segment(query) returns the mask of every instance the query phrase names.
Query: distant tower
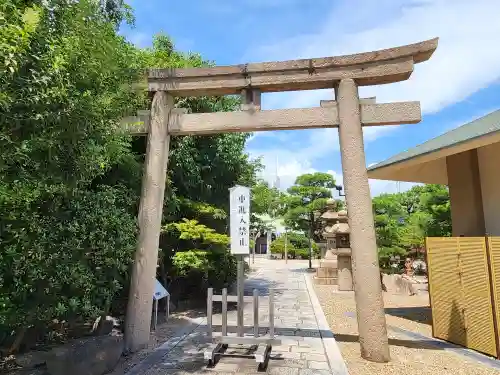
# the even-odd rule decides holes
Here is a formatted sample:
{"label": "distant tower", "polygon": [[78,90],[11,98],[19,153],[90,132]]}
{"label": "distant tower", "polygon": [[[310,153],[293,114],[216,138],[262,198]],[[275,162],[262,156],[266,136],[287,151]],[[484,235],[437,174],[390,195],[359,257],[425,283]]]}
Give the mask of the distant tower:
{"label": "distant tower", "polygon": [[279,171],[278,164],[278,156],[276,156],[275,167],[275,178],[272,184],[272,187],[275,188],[280,189],[280,181],[279,174],[278,169]]}

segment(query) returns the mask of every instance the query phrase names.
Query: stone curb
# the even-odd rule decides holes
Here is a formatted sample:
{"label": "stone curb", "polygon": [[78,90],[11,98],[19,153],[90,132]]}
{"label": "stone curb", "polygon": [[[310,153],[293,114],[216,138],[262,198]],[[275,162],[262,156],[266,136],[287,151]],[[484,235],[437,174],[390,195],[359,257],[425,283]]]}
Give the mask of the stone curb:
{"label": "stone curb", "polygon": [[324,347],[332,373],[335,375],[350,375],[333,334],[330,329],[325,316],[323,310],[314,290],[311,279],[311,275],[304,275],[307,290],[313,309],[321,335]]}
{"label": "stone curb", "polygon": [[192,322],[182,327],[175,332],[174,336],[155,349],[148,356],[125,373],[125,375],[143,375],[146,371],[159,362],[174,348],[181,342],[198,328],[201,324],[206,323],[206,318],[201,317],[194,319],[188,319]]}

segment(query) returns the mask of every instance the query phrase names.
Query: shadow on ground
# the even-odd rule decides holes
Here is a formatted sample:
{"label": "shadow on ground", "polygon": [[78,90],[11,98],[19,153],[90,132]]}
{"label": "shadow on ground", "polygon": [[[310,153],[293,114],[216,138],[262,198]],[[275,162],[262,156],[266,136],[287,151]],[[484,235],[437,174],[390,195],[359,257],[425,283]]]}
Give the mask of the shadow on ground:
{"label": "shadow on ground", "polygon": [[433,324],[432,323],[432,313],[430,307],[423,307],[417,306],[419,307],[407,307],[389,308],[385,308],[385,313],[394,316],[406,319],[412,321],[429,325]]}
{"label": "shadow on ground", "polygon": [[[418,349],[439,350],[443,350],[449,348],[456,348],[457,346],[453,344],[441,341],[430,339],[422,339],[408,340],[389,338],[389,344],[395,346],[400,346],[410,348]],[[339,342],[359,342],[359,335],[343,334],[334,334],[335,339]]]}
{"label": "shadow on ground", "polygon": [[205,368],[207,363],[203,358],[203,347],[207,346],[207,339],[205,333],[195,330],[191,333],[187,330],[188,337],[184,337],[182,333],[177,337],[171,338],[172,342],[169,346],[164,349],[161,346],[151,353],[142,361],[127,371],[125,375],[143,375],[160,373],[169,375],[189,373],[199,371]]}
{"label": "shadow on ground", "polygon": [[316,268],[312,267],[314,268],[301,268],[291,269],[290,271],[301,273],[314,273],[316,272]]}

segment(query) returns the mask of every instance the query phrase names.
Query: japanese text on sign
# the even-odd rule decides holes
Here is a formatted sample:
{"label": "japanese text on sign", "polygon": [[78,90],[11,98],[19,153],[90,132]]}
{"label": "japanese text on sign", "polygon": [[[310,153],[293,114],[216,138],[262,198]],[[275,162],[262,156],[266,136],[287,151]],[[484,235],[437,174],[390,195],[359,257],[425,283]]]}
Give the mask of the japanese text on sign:
{"label": "japanese text on sign", "polygon": [[249,254],[249,248],[250,244],[249,239],[250,204],[250,192],[249,188],[241,186],[236,186],[230,189],[230,222],[231,244],[231,252],[234,254]]}

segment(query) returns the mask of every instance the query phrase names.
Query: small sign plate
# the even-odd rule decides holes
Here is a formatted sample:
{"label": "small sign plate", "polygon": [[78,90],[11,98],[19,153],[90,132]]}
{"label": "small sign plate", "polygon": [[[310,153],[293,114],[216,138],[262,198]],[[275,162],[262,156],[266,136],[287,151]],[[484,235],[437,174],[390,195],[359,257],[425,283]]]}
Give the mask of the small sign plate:
{"label": "small sign plate", "polygon": [[154,300],[159,300],[166,297],[170,295],[163,285],[159,282],[161,281],[156,280],[154,292],[153,297]]}

